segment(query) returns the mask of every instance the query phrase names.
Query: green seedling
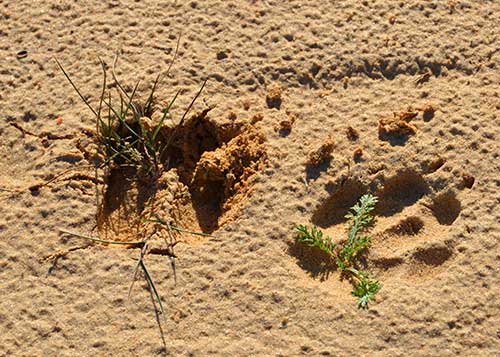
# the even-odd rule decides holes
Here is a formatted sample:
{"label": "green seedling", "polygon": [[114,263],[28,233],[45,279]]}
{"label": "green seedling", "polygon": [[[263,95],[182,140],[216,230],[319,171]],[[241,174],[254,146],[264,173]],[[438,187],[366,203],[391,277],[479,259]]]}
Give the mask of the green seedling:
{"label": "green seedling", "polygon": [[357,303],[359,308],[368,308],[368,304],[370,300],[375,300],[376,293],[382,288],[382,284],[377,281],[372,279],[364,273],[357,270],[353,268],[348,268],[348,271],[352,273],[358,280],[354,287],[353,291],[351,292],[353,296],[358,297]]}
{"label": "green seedling", "polygon": [[351,208],[351,210],[345,217],[348,221],[348,237],[346,242],[342,245],[337,245],[333,243],[331,237],[325,236],[321,230],[314,226],[310,228],[304,225],[299,225],[295,227],[297,234],[295,238],[297,242],[314,248],[319,249],[329,255],[335,262],[339,271],[343,274],[349,274],[356,280],[352,294],[358,298],[358,307],[367,309],[369,301],[374,300],[376,293],[381,289],[382,284],[355,268],[355,259],[361,251],[367,247],[371,242],[371,236],[361,234],[373,224],[374,218],[371,214],[374,209],[377,202],[377,198],[370,194],[365,194],[360,199],[358,203]]}
{"label": "green seedling", "polygon": [[315,247],[321,250],[330,255],[335,255],[336,245],[331,242],[331,238],[328,236],[324,237],[322,231],[313,226],[310,231],[308,227],[303,225],[299,225],[295,227],[298,233],[296,237],[296,240],[301,243],[307,245],[311,247]]}

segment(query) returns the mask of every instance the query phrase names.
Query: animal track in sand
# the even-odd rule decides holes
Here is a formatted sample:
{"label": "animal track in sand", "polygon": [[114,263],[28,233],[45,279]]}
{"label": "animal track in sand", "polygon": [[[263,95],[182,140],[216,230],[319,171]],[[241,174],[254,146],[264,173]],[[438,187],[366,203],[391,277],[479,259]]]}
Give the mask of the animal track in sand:
{"label": "animal track in sand", "polygon": [[339,243],[346,238],[345,213],[356,203],[360,196],[369,191],[373,192],[379,199],[375,212],[376,222],[370,233],[373,238],[365,260],[361,263],[378,276],[382,275],[393,276],[402,275],[414,278],[427,278],[439,272],[443,264],[453,257],[454,250],[449,241],[449,231],[461,212],[461,204],[453,190],[445,188],[442,193],[434,194],[425,174],[407,169],[385,179],[379,184],[363,184],[361,179],[351,178],[339,185],[326,200],[319,204],[310,221]]}
{"label": "animal track in sand", "polygon": [[150,234],[144,223],[148,219],[160,218],[182,228],[205,233],[211,233],[226,223],[234,219],[250,194],[253,180],[258,172],[264,167],[266,159],[265,137],[256,129],[243,123],[238,124],[218,125],[204,113],[193,116],[181,126],[166,133],[174,135],[165,156],[169,160],[163,164],[168,167],[156,181],[140,181],[133,168],[121,168],[112,170],[107,177],[107,185],[98,215],[98,228],[102,236],[108,239],[124,241],[135,241]]}

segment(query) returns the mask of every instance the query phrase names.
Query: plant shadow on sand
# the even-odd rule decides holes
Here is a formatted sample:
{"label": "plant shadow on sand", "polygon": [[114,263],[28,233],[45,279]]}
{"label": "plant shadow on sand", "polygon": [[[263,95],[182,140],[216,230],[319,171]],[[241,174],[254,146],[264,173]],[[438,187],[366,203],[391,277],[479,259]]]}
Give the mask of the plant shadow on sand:
{"label": "plant shadow on sand", "polygon": [[330,276],[330,274],[337,270],[337,267],[334,260],[330,255],[320,250],[307,246],[296,241],[293,241],[288,248],[288,253],[296,258],[299,266],[311,275],[312,277],[321,281],[326,281]]}

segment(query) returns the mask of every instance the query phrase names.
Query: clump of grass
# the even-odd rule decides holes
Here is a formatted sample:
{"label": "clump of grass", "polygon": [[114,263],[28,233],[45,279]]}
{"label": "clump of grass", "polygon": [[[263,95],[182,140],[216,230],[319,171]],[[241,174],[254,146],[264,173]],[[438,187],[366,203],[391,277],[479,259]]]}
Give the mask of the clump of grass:
{"label": "clump of grass", "polygon": [[[161,109],[161,115],[155,124],[153,117],[156,109],[155,93],[161,81],[162,73],[157,76],[146,100],[141,102],[137,100],[138,81],[129,94],[118,80],[115,72],[116,56],[112,68],[112,75],[117,93],[114,98],[108,88],[106,64],[99,58],[103,73],[102,90],[99,97],[98,105],[95,109],[82,93],[63,66],[56,60],[59,67],[73,88],[95,117],[95,129],[94,138],[98,148],[97,157],[101,158],[95,165],[95,173],[97,182],[98,170],[103,168],[112,169],[124,167],[133,167],[138,178],[150,178],[154,184],[164,171],[168,170],[168,157],[165,156],[177,130],[183,123],[186,117],[205,86],[205,81],[176,125],[172,130],[162,130],[180,91],[177,91],[168,105]],[[112,245],[124,245],[141,249],[135,270],[130,290],[131,291],[139,270],[143,271],[146,281],[164,319],[166,321],[163,305],[150,273],[147,268],[144,259],[148,253],[165,255],[170,258],[175,277],[175,255],[173,251],[174,246],[179,242],[178,236],[185,233],[208,236],[206,234],[194,232],[177,227],[161,219],[145,220],[165,227],[168,233],[169,241],[165,237],[166,248],[155,253],[149,247],[149,241],[158,230],[156,226],[154,232],[146,238],[133,242],[112,241],[65,231],[63,233],[97,243]],[[176,57],[179,45],[178,41],[173,59],[164,75],[167,76]],[[99,190],[96,182],[96,202],[99,209]]]}
{"label": "clump of grass", "polygon": [[[155,94],[161,79],[161,73],[156,77],[151,90],[145,102],[139,103],[136,99],[139,80],[135,85],[132,91],[128,93],[117,79],[114,69],[116,62],[115,58],[112,73],[119,99],[113,100],[111,92],[107,91],[107,73],[105,64],[100,60],[103,73],[103,80],[102,89],[97,109],[93,108],[84,96],[63,67],[56,59],[57,64],[79,96],[95,116],[96,120],[95,138],[104,160],[101,166],[110,166],[114,167],[131,166],[137,169],[138,173],[148,175],[152,177],[158,177],[163,170],[163,164],[166,160],[165,155],[167,149],[172,140],[175,130],[167,138],[163,133],[162,128],[166,119],[170,117],[170,111],[180,92],[178,90],[168,105],[161,110],[162,114],[160,120],[155,124],[153,120],[153,115],[155,111]],[[181,125],[205,86],[205,81],[180,120],[177,126]],[[169,67],[165,75],[171,71]]]}
{"label": "clump of grass", "polygon": [[297,234],[295,238],[297,242],[323,251],[333,258],[340,272],[344,274],[350,274],[355,280],[352,295],[358,298],[357,302],[359,308],[367,308],[370,301],[374,300],[377,293],[382,287],[382,284],[365,273],[356,268],[356,258],[362,250],[366,248],[371,242],[371,236],[361,234],[373,223],[374,219],[371,213],[374,209],[378,199],[370,193],[362,196],[357,204],[352,207],[350,212],[345,217],[348,221],[348,237],[345,243],[341,245],[334,244],[329,236],[324,236],[322,231],[314,226],[310,227],[303,225],[299,225],[295,227]]}

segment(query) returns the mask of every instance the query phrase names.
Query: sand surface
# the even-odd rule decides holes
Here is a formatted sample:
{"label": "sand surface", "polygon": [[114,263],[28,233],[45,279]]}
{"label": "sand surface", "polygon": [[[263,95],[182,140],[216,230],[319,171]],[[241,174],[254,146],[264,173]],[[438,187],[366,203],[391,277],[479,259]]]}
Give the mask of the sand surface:
{"label": "sand surface", "polygon": [[[500,353],[499,264],[500,212],[500,129],[500,1],[303,1],[251,0],[227,1],[0,1],[0,347],[0,356],[254,356],[496,356]],[[179,118],[206,78],[208,82],[192,113],[214,106],[198,136],[186,131],[186,142],[176,144],[183,153],[196,152],[191,162],[185,160],[163,178],[164,189],[157,197],[160,212],[174,215],[189,228],[211,232],[216,238],[193,238],[176,246],[176,283],[169,258],[156,253],[145,257],[168,316],[160,329],[146,281],[140,276],[128,300],[127,296],[139,251],[95,244],[60,233],[61,229],[94,236],[97,211],[92,169],[80,147],[95,126],[94,118],[64,77],[53,58],[58,58],[93,106],[97,104],[102,80],[98,55],[110,69],[118,50],[117,75],[129,89],[140,79],[138,93],[148,93],[157,74],[167,70],[182,32],[178,57],[157,93],[159,102],[166,103],[181,89],[172,117]],[[293,243],[293,224],[314,224],[339,241],[345,237],[343,215],[365,191],[380,197],[372,244],[362,264],[384,284],[369,310],[358,310],[349,285],[322,257]],[[115,183],[108,196],[135,199],[133,187]],[[107,216],[131,225],[141,212],[132,210]],[[334,148],[329,159],[305,165],[321,147]],[[134,239],[131,229],[108,229],[116,239]],[[25,189],[65,173],[55,181],[33,192]],[[205,196],[217,198],[218,207],[211,207]],[[106,234],[106,223],[100,222],[98,232]],[[57,260],[50,256],[70,250]]]}

